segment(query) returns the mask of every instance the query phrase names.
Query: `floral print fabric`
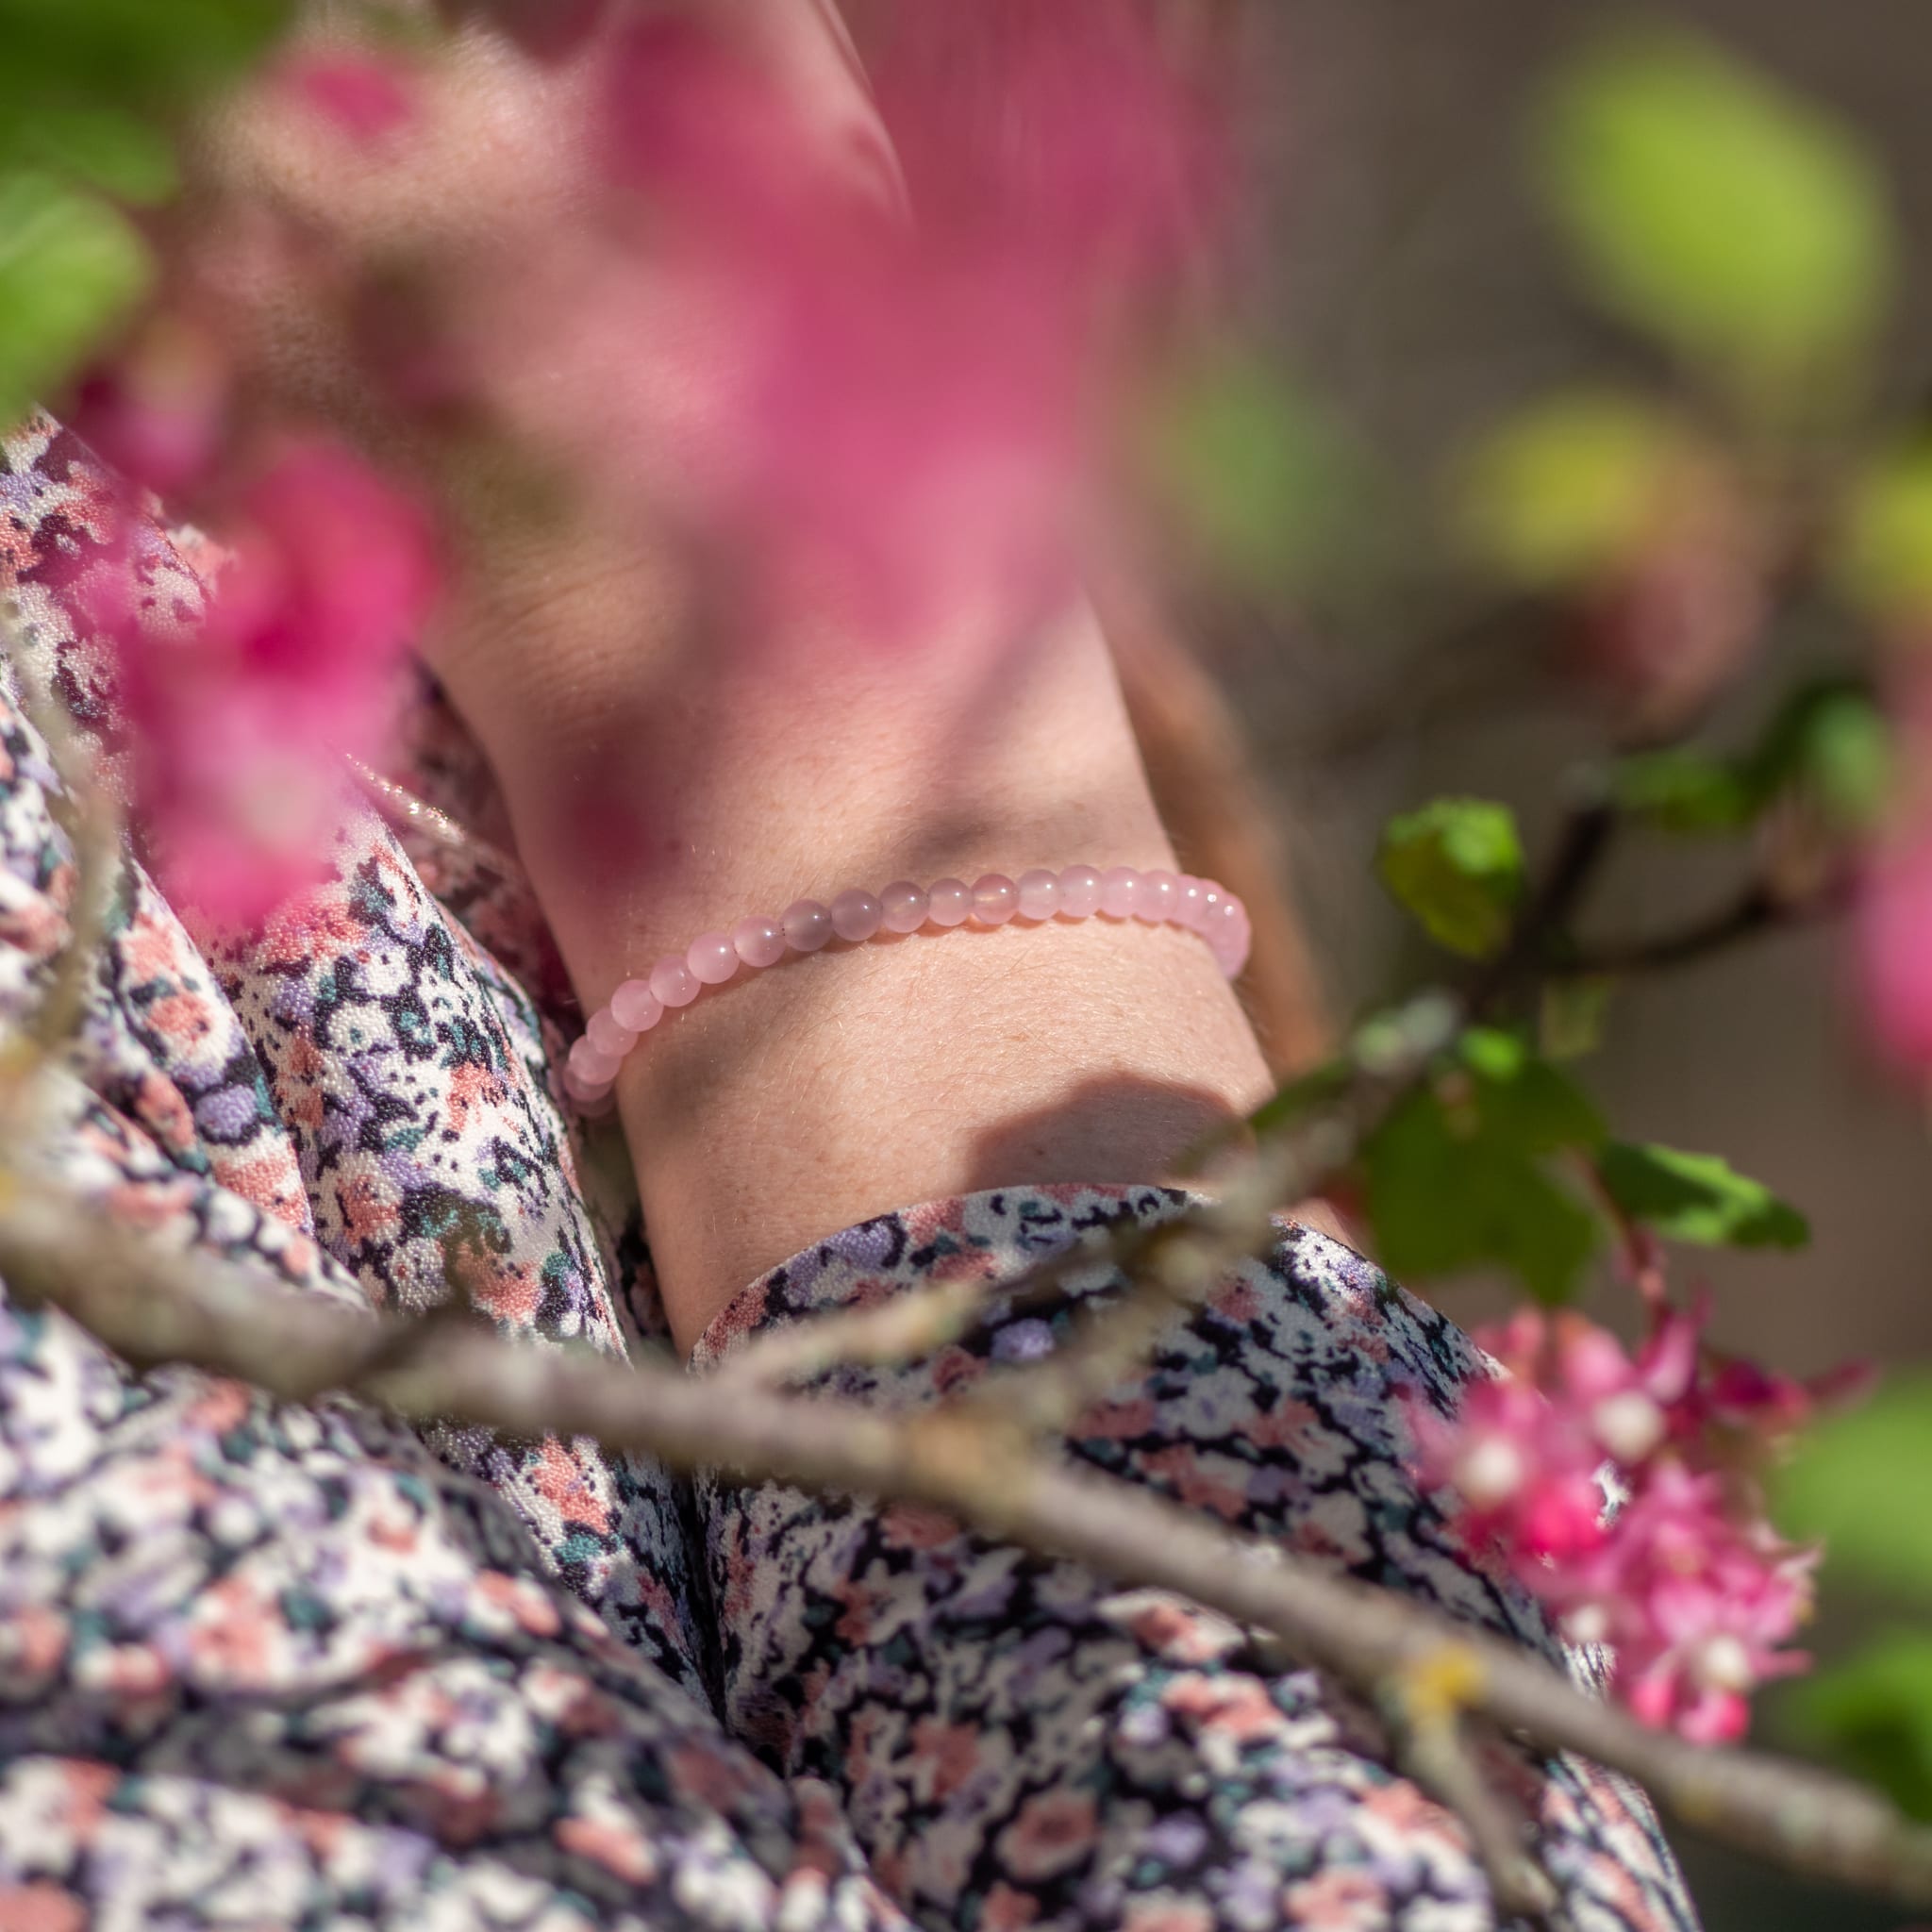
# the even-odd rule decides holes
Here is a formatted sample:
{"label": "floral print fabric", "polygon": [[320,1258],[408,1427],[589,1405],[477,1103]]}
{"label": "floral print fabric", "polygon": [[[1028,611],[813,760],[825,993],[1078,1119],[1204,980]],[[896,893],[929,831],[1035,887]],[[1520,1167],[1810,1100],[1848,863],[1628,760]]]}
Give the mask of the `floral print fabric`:
{"label": "floral print fabric", "polygon": [[[0,1304],[0,1928],[264,1926],[870,1928],[1134,1927],[1134,1932],[1239,1932],[1274,1925],[1478,1932],[1495,1920],[1460,1828],[1391,1769],[1387,1739],[1351,1697],[1175,1597],[1113,1589],[911,1510],[693,1483],[584,1441],[504,1442],[472,1430],[416,1431],[346,1400],[298,1408],[185,1370],[136,1376],[66,1320]],[[264,1294],[325,1294],[357,1307],[424,1307],[445,1294],[452,1271],[507,1334],[626,1356],[665,1346],[643,1240],[608,1135],[574,1120],[555,1078],[574,1019],[528,894],[499,870],[394,831],[349,794],[328,876],[244,942],[192,930],[132,863],[124,873],[82,1029],[31,1156],[106,1215],[254,1272]],[[1528,1601],[1468,1565],[1401,1468],[1403,1400],[1448,1402],[1481,1364],[1457,1331],[1331,1242],[1296,1229],[1162,1343],[1152,1375],[1081,1420],[1071,1453],[1292,1548],[1411,1591],[1556,1655]],[[0,1024],[26,1017],[65,939],[75,875],[58,782],[25,699],[56,696],[112,775],[121,753],[108,658],[87,625],[90,580],[112,562],[108,487],[80,445],[42,418],[0,448],[0,586],[10,646],[0,701]],[[836,1374],[842,1392],[915,1403],[1052,1347],[1068,1316],[998,1317],[1000,1284],[1097,1221],[1175,1212],[1162,1190],[1010,1190],[911,1210],[851,1230],[751,1285],[704,1339],[699,1374],[752,1331],[963,1271],[984,1281],[994,1316],[972,1341],[904,1372]],[[1505,1761],[1580,1932],[1690,1927],[1693,1915],[1641,1796],[1579,1764]],[[192,537],[152,524],[140,534],[142,594],[192,625],[210,561]],[[411,782],[459,813],[475,804],[475,760],[432,701],[411,740]],[[1068,1301],[1113,1292],[1103,1274]]]}

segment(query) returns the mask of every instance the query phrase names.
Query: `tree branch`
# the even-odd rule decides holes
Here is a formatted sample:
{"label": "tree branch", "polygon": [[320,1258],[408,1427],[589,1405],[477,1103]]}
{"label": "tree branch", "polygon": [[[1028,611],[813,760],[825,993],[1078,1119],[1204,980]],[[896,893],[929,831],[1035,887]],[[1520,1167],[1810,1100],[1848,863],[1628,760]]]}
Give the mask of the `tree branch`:
{"label": "tree branch", "polygon": [[1640,1779],[1664,1809],[1698,1830],[1782,1865],[1923,1905],[1932,1901],[1932,1835],[1855,1783],[1758,1754],[1692,1745],[1587,1696],[1547,1662],[1423,1605],[1227,1530],[1133,1485],[1058,1462],[1012,1429],[998,1432],[946,1407],[898,1419],[850,1404],[771,1395],[757,1402],[723,1403],[711,1379],[500,1339],[480,1328],[442,1333],[434,1351],[396,1352],[407,1324],[264,1288],[258,1279],[212,1259],[158,1252],[103,1220],[89,1202],[39,1176],[14,1189],[0,1216],[0,1271],[19,1300],[59,1307],[137,1366],[183,1363],[239,1377],[282,1399],[308,1402],[332,1390],[366,1395],[402,1416],[477,1424],[516,1436],[582,1435],[686,1469],[715,1468],[731,1479],[924,1502],[989,1533],[1134,1585],[1165,1588],[1273,1635],[1296,1657],[1371,1691],[1457,1657],[1460,1702],[1539,1749],[1574,1751]]}

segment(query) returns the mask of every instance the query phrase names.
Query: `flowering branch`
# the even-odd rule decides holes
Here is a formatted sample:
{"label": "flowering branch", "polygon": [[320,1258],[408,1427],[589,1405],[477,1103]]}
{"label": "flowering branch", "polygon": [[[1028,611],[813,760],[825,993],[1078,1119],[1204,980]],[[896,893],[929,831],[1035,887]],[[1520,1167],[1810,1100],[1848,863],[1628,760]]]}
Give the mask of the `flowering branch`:
{"label": "flowering branch", "polygon": [[[1217,1526],[1129,1483],[1065,1465],[1023,1436],[944,1407],[900,1419],[841,1401],[775,1396],[755,1403],[721,1403],[710,1379],[498,1338],[481,1329],[364,1316],[308,1297],[267,1291],[257,1279],[206,1257],[168,1255],[103,1221],[83,1199],[41,1175],[16,1177],[0,1207],[0,1272],[23,1305],[58,1307],[138,1368],[181,1363],[237,1377],[284,1400],[309,1402],[330,1393],[361,1395],[409,1420],[450,1419],[521,1436],[588,1435],[613,1451],[650,1454],[677,1468],[938,1507],[980,1530],[1135,1585],[1169,1589],[1276,1638],[1291,1657],[1374,1693],[1454,1681],[1456,1703],[1540,1751],[1574,1751],[1640,1779],[1665,1811],[1706,1834],[1795,1871],[1871,1889],[1912,1904],[1932,1903],[1932,1834],[1855,1783],[1762,1754],[1701,1746],[1649,1727],[1584,1693],[1550,1664],[1417,1603]],[[1438,1794],[1468,1800],[1465,1769],[1434,1737],[1423,1748]],[[1495,1853],[1493,1811],[1472,1824]]]}

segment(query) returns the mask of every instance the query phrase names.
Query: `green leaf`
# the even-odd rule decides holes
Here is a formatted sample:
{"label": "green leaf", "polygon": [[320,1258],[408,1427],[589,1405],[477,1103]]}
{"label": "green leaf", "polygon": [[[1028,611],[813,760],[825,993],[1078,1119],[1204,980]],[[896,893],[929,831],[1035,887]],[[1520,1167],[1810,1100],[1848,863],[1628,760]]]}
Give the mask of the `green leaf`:
{"label": "green leaf", "polygon": [[0,46],[7,50],[0,71],[0,92],[9,105],[53,101],[152,108],[181,107],[242,72],[269,47],[292,18],[291,0],[169,0],[161,7],[149,0],[0,0]]}
{"label": "green leaf", "polygon": [[1819,691],[1806,708],[1793,762],[1795,774],[1834,828],[1857,834],[1871,829],[1884,814],[1892,796],[1897,764],[1891,726],[1878,707],[1861,691],[1840,689]]}
{"label": "green leaf", "polygon": [[1801,1247],[1810,1239],[1807,1222],[1762,1184],[1736,1172],[1720,1157],[1651,1144],[1609,1142],[1598,1158],[1599,1178],[1622,1211],[1669,1238],[1687,1242],[1710,1245]]}
{"label": "green leaf", "polygon": [[10,125],[0,129],[0,138],[28,163],[69,175],[120,200],[138,205],[156,205],[171,197],[178,182],[173,144],[155,125],[116,108],[40,107],[12,117]]}
{"label": "green leaf", "polygon": [[1254,1132],[1262,1135],[1279,1132],[1303,1116],[1335,1101],[1346,1091],[1356,1071],[1350,1059],[1344,1057],[1326,1061],[1282,1087],[1249,1118]]}
{"label": "green leaf", "polygon": [[1691,32],[1661,25],[1623,31],[1599,42],[1568,68],[1547,96],[1535,131],[1540,181],[1584,278],[1607,308],[1685,354],[1743,377],[1748,386],[1784,385],[1862,346],[1876,325],[1891,286],[1896,250],[1890,197],[1876,163],[1850,131]]}
{"label": "green leaf", "polygon": [[1485,1131],[1479,1103],[1472,1115],[1445,1107],[1435,1091],[1424,1089],[1407,1097],[1369,1139],[1364,1149],[1364,1199],[1381,1264],[1396,1278],[1416,1281],[1493,1263],[1511,1271],[1539,1300],[1555,1303],[1571,1298],[1578,1275],[1597,1245],[1599,1226],[1588,1209],[1505,1135]]}
{"label": "green leaf", "polygon": [[1659,830],[1680,835],[1728,834],[1748,826],[1762,804],[1752,786],[1735,765],[1687,747],[1667,749],[1626,757],[1612,773],[1612,793],[1620,807]]}
{"label": "green leaf", "polygon": [[1849,486],[1839,514],[1829,563],[1831,575],[1841,594],[1858,610],[1879,624],[1911,625],[1932,615],[1932,440],[1918,438],[1874,459]]}
{"label": "green leaf", "polygon": [[1466,545],[1478,561],[1500,576],[1527,590],[1563,590],[1588,581],[1628,559],[1655,528],[1666,479],[1690,453],[1691,441],[1678,420],[1653,403],[1614,393],[1581,391],[1541,401],[1503,424],[1462,462],[1457,473],[1455,512]]}
{"label": "green leaf", "polygon": [[1539,1001],[1538,1040],[1542,1054],[1553,1062],[1579,1058],[1594,1053],[1602,1043],[1610,998],[1616,984],[1610,975],[1570,975],[1545,982]]}
{"label": "green leaf", "polygon": [[122,217],[98,198],[70,189],[50,176],[25,172],[0,176],[0,425],[15,422],[35,398],[56,385],[86,358],[130,309],[148,285],[151,262],[142,239]]}
{"label": "green leaf", "polygon": [[1780,708],[1757,746],[1741,758],[1729,759],[1680,746],[1626,758],[1613,771],[1612,787],[1617,804],[1660,831],[1696,836],[1734,834],[1748,827],[1767,808],[1793,788],[1801,788],[1832,825],[1846,832],[1863,832],[1881,815],[1890,796],[1895,765],[1890,726],[1868,691],[1842,678],[1818,680],[1798,689]]}
{"label": "green leaf", "polygon": [[1535,1055],[1520,1037],[1489,1028],[1471,1028],[1462,1036],[1458,1053],[1477,1083],[1475,1098],[1484,1133],[1507,1143],[1514,1151],[1537,1157],[1569,1148],[1595,1148],[1603,1142],[1607,1129],[1598,1109],[1575,1083],[1547,1060]]}
{"label": "green leaf", "polygon": [[1173,383],[1156,394],[1142,428],[1142,453],[1168,513],[1215,569],[1267,590],[1304,581],[1346,535],[1362,484],[1360,454],[1315,401],[1256,358],[1224,354],[1184,369]]}
{"label": "green leaf", "polygon": [[1915,1602],[1932,1602],[1932,1376],[1890,1380],[1874,1399],[1850,1412],[1831,1418],[1800,1439],[1793,1459],[1774,1477],[1774,1495],[1779,1524],[1797,1539],[1823,1541],[1831,1574]]}
{"label": "green leaf", "polygon": [[1524,880],[1524,854],[1514,817],[1504,805],[1469,798],[1444,798],[1390,822],[1385,829],[1376,865],[1385,886],[1438,942],[1452,951],[1477,958],[1496,952],[1507,938]]}
{"label": "green leaf", "polygon": [[1906,1812],[1923,1820],[1932,1820],[1932,1637],[1900,1631],[1882,1638],[1788,1693],[1788,1707],[1802,1741],[1835,1757],[1843,1769],[1883,1790]]}

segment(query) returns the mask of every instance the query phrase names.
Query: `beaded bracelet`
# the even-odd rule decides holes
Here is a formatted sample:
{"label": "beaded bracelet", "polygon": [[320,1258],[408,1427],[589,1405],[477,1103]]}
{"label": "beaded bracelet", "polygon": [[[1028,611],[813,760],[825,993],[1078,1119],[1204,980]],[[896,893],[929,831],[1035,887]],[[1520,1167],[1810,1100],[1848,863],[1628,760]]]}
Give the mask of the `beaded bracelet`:
{"label": "beaded bracelet", "polygon": [[774,965],[790,952],[815,953],[835,938],[860,943],[881,933],[909,935],[928,924],[946,930],[970,921],[989,928],[1012,921],[1083,920],[1097,913],[1111,920],[1178,925],[1206,939],[1227,978],[1236,977],[1245,961],[1251,940],[1249,918],[1239,897],[1208,879],[1118,865],[1105,872],[1082,863],[1061,871],[1028,870],[1016,880],[989,873],[971,885],[948,876],[924,889],[909,881],[894,881],[876,895],[858,888],[840,892],[828,907],[811,898],[795,901],[779,919],[746,917],[732,931],[702,934],[682,955],[667,955],[643,977],[625,980],[592,1018],[568,1055],[563,1084],[572,1098],[588,1108],[607,1099],[622,1060],[640,1037],[658,1024],[666,1010],[690,1005],[704,987],[727,983],[742,965],[757,970]]}

